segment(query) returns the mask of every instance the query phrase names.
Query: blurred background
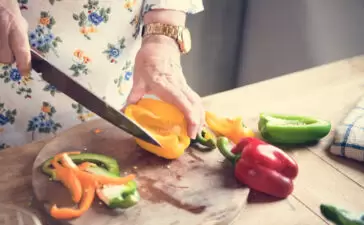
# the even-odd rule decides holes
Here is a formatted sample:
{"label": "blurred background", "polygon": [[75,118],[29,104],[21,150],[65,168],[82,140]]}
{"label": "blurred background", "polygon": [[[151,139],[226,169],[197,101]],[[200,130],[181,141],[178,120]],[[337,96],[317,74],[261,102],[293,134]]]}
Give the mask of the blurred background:
{"label": "blurred background", "polygon": [[205,11],[195,15],[189,16],[187,24],[191,30],[193,45],[192,51],[182,59],[184,71],[189,83],[200,95],[204,96],[291,73],[350,57],[364,54],[364,0],[204,0]]}

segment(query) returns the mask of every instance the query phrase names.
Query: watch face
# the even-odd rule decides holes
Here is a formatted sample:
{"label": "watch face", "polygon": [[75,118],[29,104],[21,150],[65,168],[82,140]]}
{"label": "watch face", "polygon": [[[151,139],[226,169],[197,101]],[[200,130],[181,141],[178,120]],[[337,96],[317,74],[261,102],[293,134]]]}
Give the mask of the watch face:
{"label": "watch face", "polygon": [[191,50],[191,37],[190,33],[188,29],[184,29],[182,32],[182,44],[183,50],[186,54],[187,53]]}

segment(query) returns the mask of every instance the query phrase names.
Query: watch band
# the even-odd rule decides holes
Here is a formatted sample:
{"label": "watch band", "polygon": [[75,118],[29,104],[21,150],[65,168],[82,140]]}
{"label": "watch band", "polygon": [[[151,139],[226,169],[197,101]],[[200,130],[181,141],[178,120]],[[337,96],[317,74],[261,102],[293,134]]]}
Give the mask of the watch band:
{"label": "watch band", "polygon": [[172,38],[177,41],[178,39],[179,30],[179,26],[170,25],[168,24],[157,23],[153,23],[151,24],[147,24],[143,26],[142,32],[142,36],[155,35],[164,35]]}
{"label": "watch band", "polygon": [[142,29],[142,37],[144,37],[150,35],[163,35],[171,38],[175,41],[178,46],[181,53],[183,54],[187,54],[191,49],[191,38],[190,33],[188,29],[182,26],[166,24],[158,23],[153,23],[149,24],[145,24]]}

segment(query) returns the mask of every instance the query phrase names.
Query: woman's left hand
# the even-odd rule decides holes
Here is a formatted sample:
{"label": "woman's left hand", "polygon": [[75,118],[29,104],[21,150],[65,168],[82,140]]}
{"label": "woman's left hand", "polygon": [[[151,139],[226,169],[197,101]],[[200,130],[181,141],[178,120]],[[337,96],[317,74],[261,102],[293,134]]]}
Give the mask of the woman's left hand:
{"label": "woman's left hand", "polygon": [[127,100],[127,104],[132,104],[137,102],[146,94],[154,95],[164,101],[174,105],[181,110],[187,120],[188,130],[188,135],[194,139],[202,128],[205,122],[205,112],[200,97],[187,83],[181,67],[180,56],[180,52],[176,43],[173,39],[163,36],[152,36],[144,38],[143,43],[135,59],[135,63],[133,81],[133,87]]}

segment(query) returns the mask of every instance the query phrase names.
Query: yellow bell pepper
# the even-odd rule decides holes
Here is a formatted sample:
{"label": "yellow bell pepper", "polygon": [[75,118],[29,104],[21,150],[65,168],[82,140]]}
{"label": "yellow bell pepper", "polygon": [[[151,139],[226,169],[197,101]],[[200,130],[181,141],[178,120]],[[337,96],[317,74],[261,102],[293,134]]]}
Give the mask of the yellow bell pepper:
{"label": "yellow bell pepper", "polygon": [[231,141],[236,144],[242,139],[240,138],[249,137],[254,137],[255,135],[253,131],[245,126],[241,117],[237,117],[232,119],[228,118],[223,118],[219,117],[212,113],[206,111],[205,116],[207,125],[212,131],[218,135],[224,136],[231,140]]}
{"label": "yellow bell pepper", "polygon": [[176,107],[160,100],[145,98],[134,104],[128,105],[125,110],[125,115],[129,118],[136,122],[152,134],[153,137],[160,143],[160,147],[146,142],[140,139],[136,138],[137,144],[142,148],[161,157],[168,159],[175,159],[183,154],[190,144],[190,139],[187,134],[187,125],[183,113],[179,111]]}

